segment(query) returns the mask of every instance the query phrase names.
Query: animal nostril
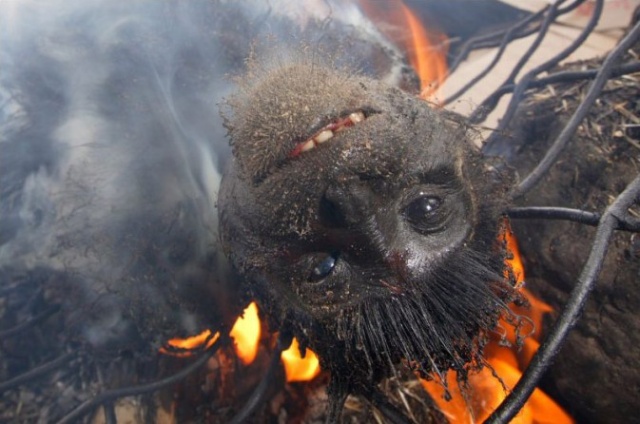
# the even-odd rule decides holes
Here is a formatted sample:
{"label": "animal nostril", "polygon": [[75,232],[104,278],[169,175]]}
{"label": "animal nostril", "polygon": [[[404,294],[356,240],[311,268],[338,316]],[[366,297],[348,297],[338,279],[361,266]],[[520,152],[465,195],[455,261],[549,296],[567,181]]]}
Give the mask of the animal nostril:
{"label": "animal nostril", "polygon": [[337,228],[349,228],[358,226],[365,222],[369,214],[370,209],[371,195],[370,191],[365,188],[358,186],[358,183],[333,185],[326,189],[320,203],[320,218],[324,221],[327,226]]}
{"label": "animal nostril", "polygon": [[332,228],[343,228],[347,227],[347,223],[346,218],[341,207],[334,202],[325,196],[321,198],[319,209],[319,216],[325,226]]}

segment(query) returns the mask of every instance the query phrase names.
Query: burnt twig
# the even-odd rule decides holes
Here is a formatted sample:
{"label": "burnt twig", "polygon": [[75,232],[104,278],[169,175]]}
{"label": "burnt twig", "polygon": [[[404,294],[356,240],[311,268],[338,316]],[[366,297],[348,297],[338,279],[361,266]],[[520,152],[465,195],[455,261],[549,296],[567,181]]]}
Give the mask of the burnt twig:
{"label": "burnt twig", "polygon": [[610,75],[613,67],[616,62],[640,37],[640,21],[633,28],[623,39],[616,48],[612,50],[603,63],[595,79],[592,83],[584,99],[560,134],[548,150],[544,157],[536,167],[515,189],[511,195],[514,199],[522,196],[535,186],[539,182],[542,177],[555,162],[562,151],[574,134],[577,128],[587,114],[590,108],[600,94]]}
{"label": "burnt twig", "polygon": [[[574,327],[601,270],[611,237],[621,218],[625,216],[629,207],[640,199],[640,176],[637,176],[605,211],[600,221],[589,257],[562,313],[553,328],[532,360],[530,365],[512,391],[502,403],[485,422],[489,424],[510,422],[522,407],[536,387],[540,378],[547,369],[563,344],[569,331]],[[640,28],[638,23],[633,32]]]}

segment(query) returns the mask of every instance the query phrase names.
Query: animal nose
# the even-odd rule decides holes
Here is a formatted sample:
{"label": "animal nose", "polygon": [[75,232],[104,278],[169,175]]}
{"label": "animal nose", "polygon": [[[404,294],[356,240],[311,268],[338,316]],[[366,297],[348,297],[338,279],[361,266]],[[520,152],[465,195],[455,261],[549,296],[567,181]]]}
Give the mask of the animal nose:
{"label": "animal nose", "polygon": [[357,181],[349,181],[351,182],[340,183],[329,186],[325,192],[320,205],[320,216],[326,226],[336,228],[356,228],[362,226],[367,220],[372,210],[371,205],[373,196],[370,189]]}

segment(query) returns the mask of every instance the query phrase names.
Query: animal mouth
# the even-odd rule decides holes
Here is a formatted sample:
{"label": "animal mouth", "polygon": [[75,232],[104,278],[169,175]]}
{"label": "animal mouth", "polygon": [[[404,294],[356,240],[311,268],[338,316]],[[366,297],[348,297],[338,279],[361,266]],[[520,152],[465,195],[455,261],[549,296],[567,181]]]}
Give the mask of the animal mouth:
{"label": "animal mouth", "polygon": [[313,135],[304,141],[296,144],[289,154],[289,158],[295,158],[303,153],[307,152],[332,139],[334,135],[348,128],[361,123],[368,117],[363,111],[350,112],[347,116],[341,117],[324,126]]}

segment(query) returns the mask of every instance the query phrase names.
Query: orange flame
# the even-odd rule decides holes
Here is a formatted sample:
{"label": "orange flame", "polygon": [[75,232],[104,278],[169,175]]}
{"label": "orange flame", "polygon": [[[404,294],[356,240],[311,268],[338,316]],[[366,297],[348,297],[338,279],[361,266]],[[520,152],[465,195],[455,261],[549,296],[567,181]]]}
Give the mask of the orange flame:
{"label": "orange flame", "polygon": [[319,360],[317,356],[314,352],[307,348],[305,354],[305,358],[301,358],[298,341],[294,338],[290,347],[286,350],[282,352],[281,358],[285,367],[286,381],[289,382],[294,382],[309,381],[316,377],[320,372]]}
{"label": "orange flame", "polygon": [[[207,329],[198,335],[184,339],[176,338],[171,339],[166,343],[170,348],[161,347],[159,351],[162,353],[178,357],[189,357],[194,354],[188,350],[200,348],[206,343],[206,348],[211,347],[219,337],[220,333],[218,332],[211,338],[211,331]],[[174,351],[170,349],[184,350],[182,351]]]}
{"label": "orange flame", "polygon": [[235,342],[236,352],[238,356],[245,365],[252,363],[255,359],[258,349],[258,344],[261,333],[261,324],[258,315],[257,303],[253,302],[243,311],[243,315],[237,319],[230,333]]}
{"label": "orange flame", "polygon": [[[488,366],[479,371],[470,373],[467,386],[463,392],[459,386],[456,373],[448,372],[446,384],[452,397],[450,401],[445,400],[445,387],[442,382],[421,380],[423,386],[443,413],[451,423],[483,422],[496,409],[506,396],[505,385],[507,389],[514,387],[539,346],[537,339],[541,336],[541,328],[543,315],[552,311],[551,307],[535,297],[525,289],[521,289],[523,294],[529,301],[531,309],[512,306],[513,312],[529,319],[535,327],[524,341],[524,345],[520,351],[516,350],[516,331],[511,324],[501,320],[497,327],[505,332],[506,339],[511,343],[512,347],[504,347],[500,342],[502,336],[495,335],[485,349],[485,356]],[[530,398],[519,413],[511,422],[517,424],[541,424],[545,423],[564,424],[574,423],[573,419],[547,395],[541,389],[535,389]],[[503,234],[507,248],[513,257],[506,260],[506,265],[514,276],[519,287],[524,283],[524,269],[516,240],[507,223]]]}
{"label": "orange flame", "polygon": [[446,58],[448,47],[446,36],[434,28],[425,29],[413,11],[400,0],[390,1],[360,0],[359,2],[364,12],[376,22],[379,22],[378,28],[394,43],[405,50],[410,63],[414,68],[420,80],[422,89],[419,97],[432,100],[437,89],[444,80],[448,72]]}
{"label": "orange flame", "polygon": [[[255,359],[258,349],[258,344],[261,333],[261,324],[258,315],[258,310],[256,302],[252,302],[243,312],[242,316],[237,319],[229,335],[235,340],[235,349],[237,355],[245,365],[252,363]],[[189,351],[200,348],[206,343],[206,347],[210,347],[220,336],[219,331],[211,338],[211,331],[207,329],[198,335],[184,339],[178,338],[170,339],[167,343],[168,347],[162,347],[159,349],[160,353],[178,357],[190,357],[194,353]]]}

